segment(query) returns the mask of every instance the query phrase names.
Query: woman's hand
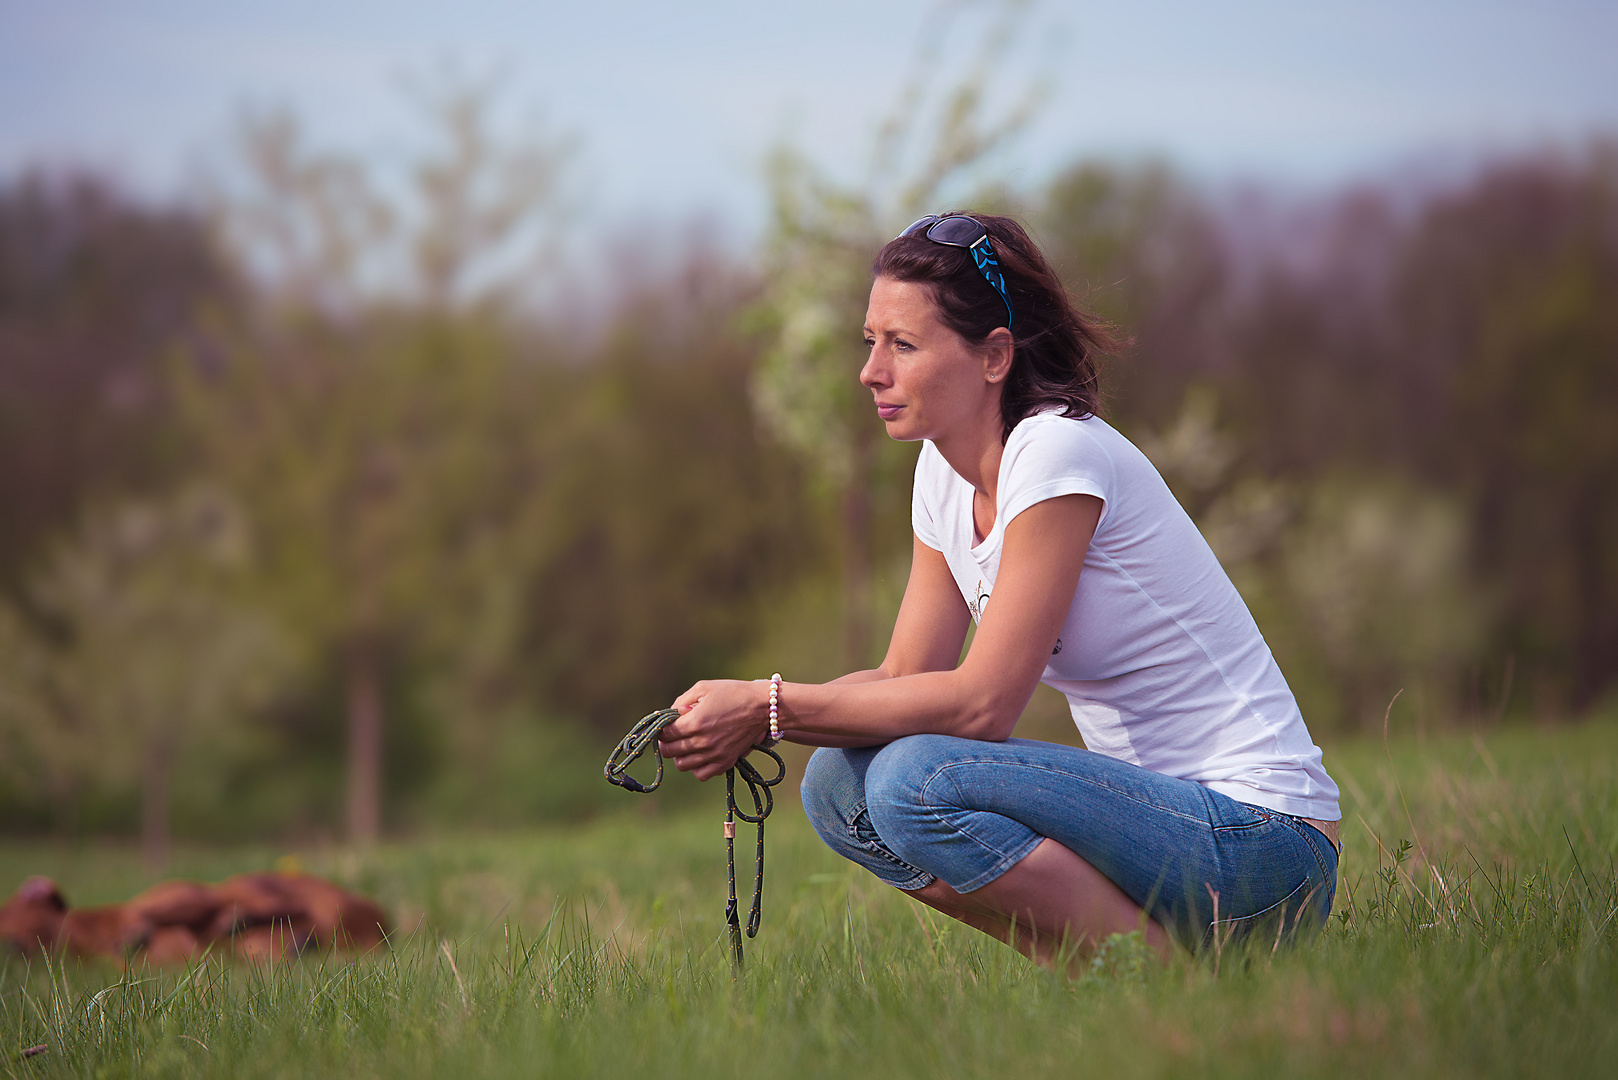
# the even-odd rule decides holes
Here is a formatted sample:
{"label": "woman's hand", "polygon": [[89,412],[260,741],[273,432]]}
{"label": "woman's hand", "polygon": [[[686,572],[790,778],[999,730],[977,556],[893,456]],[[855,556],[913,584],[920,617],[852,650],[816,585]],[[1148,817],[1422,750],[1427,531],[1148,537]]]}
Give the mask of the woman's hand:
{"label": "woman's hand", "polygon": [[681,770],[693,773],[699,781],[704,781],[727,770],[768,733],[768,681],[706,680],[697,683],[676,699],[672,706],[683,714],[664,728],[660,735],[661,752]]}

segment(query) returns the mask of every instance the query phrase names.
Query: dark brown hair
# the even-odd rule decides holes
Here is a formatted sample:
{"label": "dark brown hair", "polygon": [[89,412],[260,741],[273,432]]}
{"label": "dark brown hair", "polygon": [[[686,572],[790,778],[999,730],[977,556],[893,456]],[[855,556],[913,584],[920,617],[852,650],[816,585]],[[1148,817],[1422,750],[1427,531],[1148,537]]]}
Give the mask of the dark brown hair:
{"label": "dark brown hair", "polygon": [[[1076,310],[1056,273],[1020,224],[1008,217],[974,213],[970,215],[985,226],[1004,278],[1014,314],[1014,355],[1002,395],[1003,442],[1020,420],[1051,406],[1059,407],[1066,416],[1084,418],[1100,412],[1098,353],[1116,350],[1118,344],[1107,324]],[[873,276],[927,285],[943,322],[973,346],[982,345],[993,330],[1007,324],[1006,308],[998,292],[982,276],[967,249],[935,243],[919,235],[895,238],[882,248],[872,265]]]}

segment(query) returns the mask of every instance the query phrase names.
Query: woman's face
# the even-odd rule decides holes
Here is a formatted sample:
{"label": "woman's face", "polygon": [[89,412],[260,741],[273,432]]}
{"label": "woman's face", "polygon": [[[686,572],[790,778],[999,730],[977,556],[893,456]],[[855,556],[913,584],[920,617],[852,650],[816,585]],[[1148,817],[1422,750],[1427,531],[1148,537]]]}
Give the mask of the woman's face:
{"label": "woman's face", "polygon": [[930,292],[924,285],[879,276],[873,284],[863,333],[871,353],[860,374],[861,383],[872,391],[880,418],[885,422],[889,436],[902,441],[943,438],[981,424],[986,416],[998,424],[998,386],[990,376],[1000,377],[1001,358],[975,349],[940,320]]}

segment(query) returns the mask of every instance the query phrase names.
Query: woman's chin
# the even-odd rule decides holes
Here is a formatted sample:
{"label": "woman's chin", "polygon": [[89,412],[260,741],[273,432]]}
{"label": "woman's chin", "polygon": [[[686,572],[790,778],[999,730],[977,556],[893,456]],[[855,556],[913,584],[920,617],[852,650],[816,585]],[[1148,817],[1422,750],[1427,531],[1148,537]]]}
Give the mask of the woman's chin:
{"label": "woman's chin", "polygon": [[912,430],[910,425],[897,418],[885,422],[886,430],[888,437],[896,441],[916,441],[925,437]]}

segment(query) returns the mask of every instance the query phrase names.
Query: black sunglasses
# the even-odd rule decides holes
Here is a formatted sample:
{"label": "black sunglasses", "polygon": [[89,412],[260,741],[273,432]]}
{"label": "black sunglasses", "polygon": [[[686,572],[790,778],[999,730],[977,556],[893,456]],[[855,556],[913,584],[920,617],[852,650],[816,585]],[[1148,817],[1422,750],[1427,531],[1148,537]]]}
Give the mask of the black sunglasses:
{"label": "black sunglasses", "polygon": [[969,250],[979,271],[987,282],[999,293],[1008,312],[1007,328],[1011,329],[1014,323],[1013,308],[985,226],[974,218],[964,215],[927,215],[900,232],[899,237],[910,237],[920,234],[927,240],[947,246],[965,248]]}

